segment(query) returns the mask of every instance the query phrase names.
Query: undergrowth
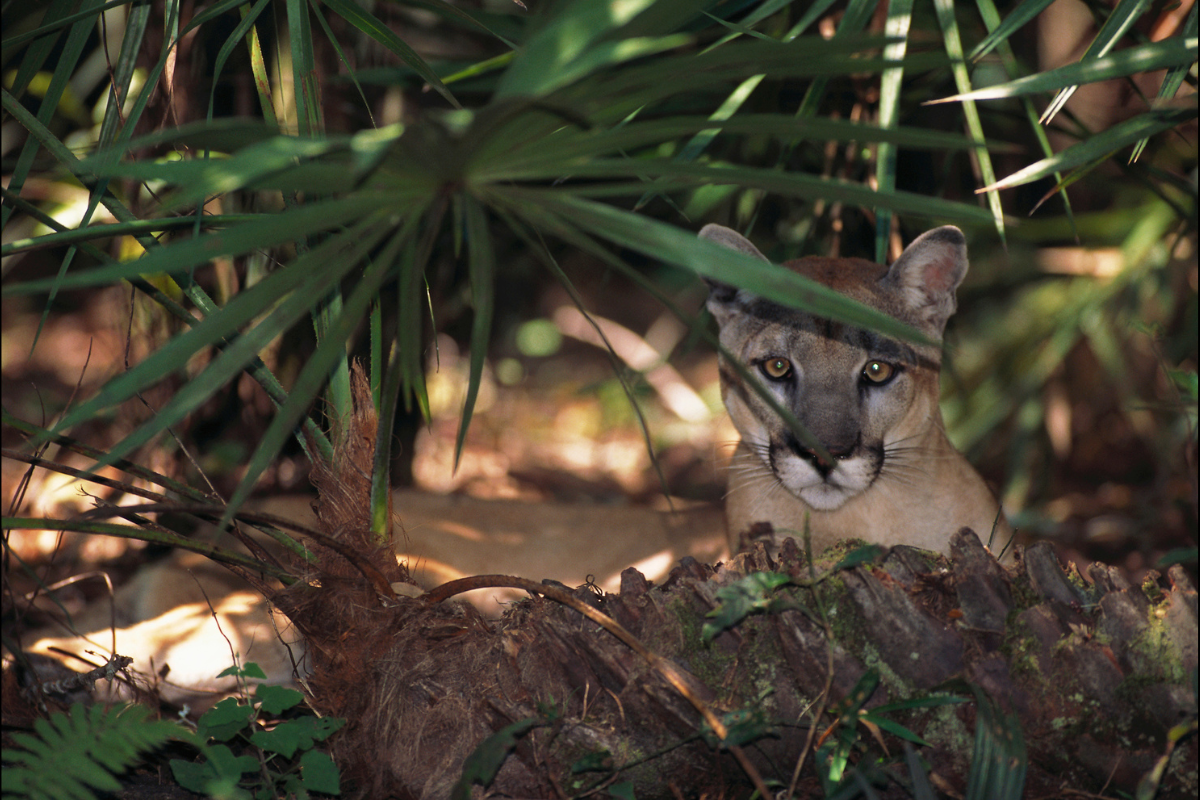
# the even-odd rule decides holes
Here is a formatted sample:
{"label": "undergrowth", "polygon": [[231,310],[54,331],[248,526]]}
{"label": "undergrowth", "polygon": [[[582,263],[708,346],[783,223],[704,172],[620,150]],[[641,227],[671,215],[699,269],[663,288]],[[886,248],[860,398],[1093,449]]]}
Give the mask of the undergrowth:
{"label": "undergrowth", "polygon": [[[257,684],[252,694],[223,699],[199,718],[194,732],[176,721],[148,719],[151,709],[137,704],[112,707],[73,705],[67,713],[57,712],[34,722],[34,733],[14,732],[11,737],[17,747],[3,750],[4,773],[3,797],[37,800],[92,799],[99,793],[120,792],[123,787],[118,778],[170,741],[189,743],[199,751],[197,760],[170,759],[171,772],[181,787],[205,796],[227,800],[245,800],[284,797],[306,799],[314,795],[340,795],[340,774],[328,753],[313,749],[345,724],[345,720],[296,713],[304,697],[298,690],[267,684]],[[220,677],[235,675],[242,681],[267,677],[256,663],[226,669]]]}
{"label": "undergrowth", "polygon": [[[173,758],[170,764],[174,777],[183,788],[223,800],[244,800],[275,797],[307,798],[314,794],[340,795],[340,774],[330,755],[313,748],[341,728],[346,721],[338,718],[293,714],[303,700],[302,693],[293,689],[267,684],[257,684],[253,697],[231,697],[221,701],[199,718],[196,733],[206,744],[202,749],[203,760],[196,763]],[[230,667],[218,677],[235,675],[242,679],[266,679],[258,664],[249,663],[242,667]],[[250,751],[237,756],[229,743],[237,744]],[[269,726],[263,720],[277,718],[287,713],[288,717]]]}
{"label": "undergrowth", "polygon": [[178,740],[201,746],[203,739],[173,721],[147,719],[151,709],[135,705],[108,707],[98,705],[88,708],[77,702],[67,713],[55,712],[46,719],[34,720],[34,733],[13,732],[12,739],[17,748],[3,750],[4,774],[4,797],[24,797],[51,800],[63,798],[94,798],[96,791],[115,792],[123,788],[117,777],[142,760],[143,756],[172,740]]}

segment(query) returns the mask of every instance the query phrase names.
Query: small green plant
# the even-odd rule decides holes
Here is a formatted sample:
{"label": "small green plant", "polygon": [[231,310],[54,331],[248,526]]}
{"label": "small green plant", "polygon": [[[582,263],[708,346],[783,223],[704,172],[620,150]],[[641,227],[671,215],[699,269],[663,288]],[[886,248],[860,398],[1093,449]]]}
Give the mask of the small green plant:
{"label": "small green plant", "polygon": [[[316,743],[324,740],[345,725],[345,720],[330,717],[292,716],[267,727],[262,721],[264,716],[275,718],[297,707],[303,700],[303,694],[293,689],[260,683],[254,689],[253,699],[232,697],[221,701],[199,718],[196,734],[205,745],[202,749],[204,760],[198,763],[174,758],[170,763],[173,774],[180,785],[188,790],[225,800],[280,797],[307,798],[313,793],[340,795],[340,774],[328,754],[313,749]],[[218,677],[235,675],[240,679],[266,679],[265,675],[256,663],[249,663],[242,667],[230,667]],[[228,742],[238,742],[257,751],[257,755],[236,755]]]}
{"label": "small green plant", "polygon": [[756,613],[771,613],[787,609],[801,608],[797,601],[786,595],[776,594],[776,590],[783,586],[810,586],[824,580],[839,571],[873,561],[881,555],[882,549],[876,545],[867,545],[852,550],[827,572],[808,581],[796,580],[785,574],[769,572],[752,573],[716,591],[719,604],[705,615],[713,620],[704,624],[701,635],[705,642],[710,641],[723,631],[734,626],[747,617]]}
{"label": "small green plant", "polygon": [[89,708],[77,703],[66,713],[52,713],[49,718],[34,720],[35,734],[13,732],[12,739],[18,748],[3,750],[4,774],[3,787],[4,797],[53,798],[95,798],[95,791],[116,792],[123,788],[116,777],[141,760],[142,755],[154,750],[173,739],[200,745],[201,741],[197,736],[173,721],[147,719],[151,709],[137,705],[110,707],[96,705]]}
{"label": "small green plant", "polygon": [[452,800],[469,800],[472,794],[472,785],[479,784],[488,787],[495,778],[507,757],[515,748],[519,739],[532,730],[547,723],[537,717],[529,717],[510,724],[483,740],[465,761],[461,775],[452,792]]}
{"label": "small green plant", "polygon": [[[977,723],[966,800],[1019,800],[1023,791],[1028,758],[1018,717],[999,708],[982,688],[964,681],[952,681],[930,696],[908,698],[867,709],[866,705],[882,681],[878,670],[868,669],[844,700],[828,709],[834,720],[817,738],[813,749],[824,796],[833,800],[878,797],[873,788],[900,780],[897,768],[903,762],[907,768],[907,784],[917,800],[937,797],[929,785],[928,776],[912,746],[927,747],[930,743],[890,717],[893,713],[970,702],[967,698],[950,692],[975,695]],[[708,613],[702,636],[706,642],[755,613],[774,613],[789,608],[802,608],[794,599],[777,591],[784,586],[813,586],[839,571],[878,559],[881,548],[871,545],[851,550],[830,571],[802,582],[782,573],[754,573],[717,591],[718,606]],[[887,733],[904,741],[904,757],[890,755],[882,736]],[[828,627],[828,617],[818,601],[815,615]],[[871,745],[872,738],[883,751],[880,755]],[[826,712],[823,708],[816,713],[817,720]],[[761,724],[747,729],[758,731]]]}

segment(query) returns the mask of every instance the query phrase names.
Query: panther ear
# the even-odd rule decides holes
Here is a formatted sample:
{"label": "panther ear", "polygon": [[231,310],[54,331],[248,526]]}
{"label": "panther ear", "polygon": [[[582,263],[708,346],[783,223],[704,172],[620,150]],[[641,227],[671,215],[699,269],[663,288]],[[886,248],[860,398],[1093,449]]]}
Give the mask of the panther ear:
{"label": "panther ear", "polygon": [[749,240],[732,229],[716,224],[709,224],[704,226],[699,233],[700,238],[709,240],[736,251],[765,261],[768,260]]}
{"label": "panther ear", "polygon": [[965,237],[957,227],[943,226],[924,233],[911,243],[891,267],[882,282],[899,291],[907,310],[939,335],[943,332],[946,322],[956,309],[955,290],[966,275],[968,264]]}
{"label": "panther ear", "polygon": [[[706,305],[719,324],[723,324],[728,317],[737,310],[739,302],[748,302],[754,296],[733,286],[710,279],[703,278],[711,291]],[[766,261],[768,260],[749,240],[732,229],[716,224],[706,224],[699,233],[699,238],[708,240],[740,253]]]}

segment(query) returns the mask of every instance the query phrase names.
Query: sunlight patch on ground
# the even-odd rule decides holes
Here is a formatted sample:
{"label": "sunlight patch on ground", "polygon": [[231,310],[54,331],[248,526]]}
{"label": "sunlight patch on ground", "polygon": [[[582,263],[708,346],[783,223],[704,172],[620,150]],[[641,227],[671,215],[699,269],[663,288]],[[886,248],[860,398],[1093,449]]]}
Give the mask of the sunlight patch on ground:
{"label": "sunlight patch on ground", "polygon": [[[662,578],[675,563],[677,559],[675,553],[670,550],[665,550],[632,564],[631,567],[639,571],[648,579],[654,581]],[[617,575],[603,586],[608,591],[620,591],[620,575]],[[607,583],[615,583],[610,587]]]}
{"label": "sunlight patch on ground", "polygon": [[[555,495],[556,486],[542,486],[540,479],[574,483],[575,490],[598,498],[635,497],[658,493],[660,484],[645,437],[606,356],[598,349],[585,349],[544,359],[526,358],[517,383],[497,381],[491,361],[485,363],[473,417],[455,467],[457,440],[468,385],[469,362],[453,341],[441,335],[426,375],[433,420],[419,431],[414,449],[413,476],[418,488],[439,493],[463,492],[479,498],[543,500]],[[635,395],[659,458],[668,448],[674,451],[666,472],[710,459],[716,442],[733,437],[723,413],[714,415],[712,399],[719,405],[715,364],[705,362],[688,373],[664,363],[656,346],[669,351],[679,331],[667,331],[664,325],[653,326],[646,338],[601,318],[602,328],[627,363],[649,371],[643,381],[639,373],[628,371],[625,378]],[[572,315],[560,308],[554,319],[568,339],[587,339],[585,328],[599,342],[595,332],[577,310]],[[702,475],[713,484],[713,500],[719,495],[720,476],[710,470]],[[570,477],[549,478],[550,471]],[[658,386],[648,379],[658,373]],[[681,415],[679,405],[690,410]]]}

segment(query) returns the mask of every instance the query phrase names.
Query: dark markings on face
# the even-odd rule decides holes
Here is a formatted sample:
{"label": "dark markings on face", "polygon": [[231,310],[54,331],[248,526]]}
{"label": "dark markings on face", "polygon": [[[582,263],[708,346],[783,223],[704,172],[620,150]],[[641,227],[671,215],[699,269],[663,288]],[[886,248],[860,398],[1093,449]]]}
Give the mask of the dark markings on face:
{"label": "dark markings on face", "polygon": [[724,388],[733,392],[741,399],[743,403],[749,405],[757,395],[745,383],[740,380],[736,371],[722,363],[719,366],[719,377]]}
{"label": "dark markings on face", "polygon": [[937,369],[940,364],[940,359],[926,355],[910,344],[864,329],[847,325],[826,318],[816,317],[768,301],[758,300],[744,310],[759,324],[747,332],[747,340],[752,341],[770,324],[779,324],[799,332],[804,332],[831,341],[842,341],[863,351],[870,357],[910,366],[918,366]]}

